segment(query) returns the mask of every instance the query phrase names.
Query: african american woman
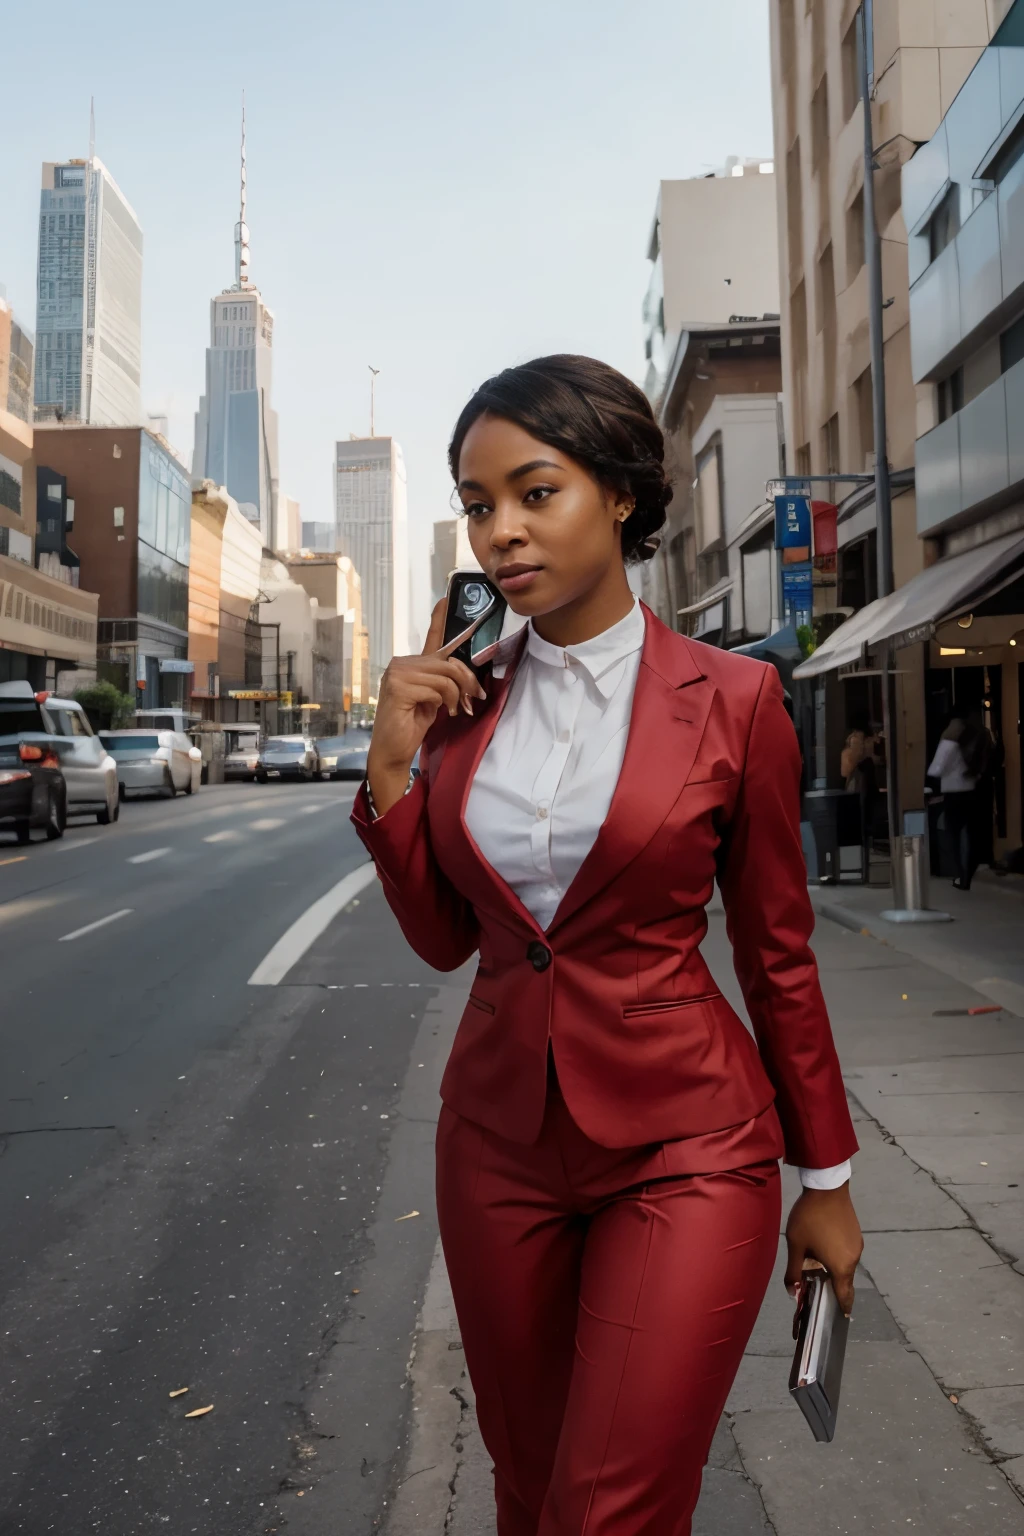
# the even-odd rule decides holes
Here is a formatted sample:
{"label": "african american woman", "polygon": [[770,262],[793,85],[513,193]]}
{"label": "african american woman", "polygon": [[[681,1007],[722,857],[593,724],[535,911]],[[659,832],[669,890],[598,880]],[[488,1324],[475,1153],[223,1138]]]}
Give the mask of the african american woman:
{"label": "african american woman", "polygon": [[[552,356],[506,370],[480,387],[461,413],[449,457],[475,558],[524,623],[479,675],[441,648],[444,608],[438,605],[423,655],[393,658],[382,680],[367,769],[352,815],[409,944],[443,972],[480,958],[444,1078],[437,1141],[437,1201],[442,1239],[483,1438],[494,1462],[498,1536],[687,1536],[711,1440],[772,1274],[780,1224],[780,1157],[799,1168],[803,1190],[789,1215],[787,1285],[794,1294],[806,1260],[823,1263],[848,1314],[862,1238],[848,1189],[855,1137],[809,938],[813,924],[800,837],[798,745],[774,668],[682,637],[635,599],[625,566],[649,553],[669,500],[662,436],[643,392],[612,368],[584,357]],[[700,953],[716,878],[752,1033],[724,998]]]}

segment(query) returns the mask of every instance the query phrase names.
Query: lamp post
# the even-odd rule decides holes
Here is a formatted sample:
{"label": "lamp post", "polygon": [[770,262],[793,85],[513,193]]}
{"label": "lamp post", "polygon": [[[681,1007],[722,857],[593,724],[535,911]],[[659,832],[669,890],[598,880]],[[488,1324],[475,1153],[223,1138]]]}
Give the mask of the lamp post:
{"label": "lamp post", "polygon": [[[865,259],[868,276],[868,317],[872,377],[878,596],[884,599],[894,590],[891,491],[887,453],[886,408],[883,337],[883,307],[881,245],[876,216],[873,175],[875,170],[871,110],[871,61],[868,54],[873,45],[872,0],[863,0],[857,18],[859,44],[860,88],[863,116],[863,196]],[[902,909],[906,902],[899,854],[902,832],[896,728],[898,713],[890,643],[885,642],[882,655],[882,704],[887,773],[886,796],[894,909]]]}

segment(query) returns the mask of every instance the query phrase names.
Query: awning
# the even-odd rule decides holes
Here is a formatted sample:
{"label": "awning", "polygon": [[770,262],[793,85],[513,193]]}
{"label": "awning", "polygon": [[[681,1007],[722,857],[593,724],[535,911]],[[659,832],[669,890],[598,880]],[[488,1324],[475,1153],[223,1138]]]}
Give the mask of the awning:
{"label": "awning", "polygon": [[1024,559],[1024,533],[1017,531],[961,553],[944,558],[923,571],[888,597],[877,599],[842,624],[793,674],[795,680],[813,677],[859,661],[865,648],[888,642],[897,649],[930,639],[938,623],[968,613],[973,605],[1015,578]]}
{"label": "awning", "polygon": [[677,609],[677,616],[687,616],[699,614],[723,599],[732,589],[734,583],[732,578],[726,578],[719,582],[694,603],[685,607]]}

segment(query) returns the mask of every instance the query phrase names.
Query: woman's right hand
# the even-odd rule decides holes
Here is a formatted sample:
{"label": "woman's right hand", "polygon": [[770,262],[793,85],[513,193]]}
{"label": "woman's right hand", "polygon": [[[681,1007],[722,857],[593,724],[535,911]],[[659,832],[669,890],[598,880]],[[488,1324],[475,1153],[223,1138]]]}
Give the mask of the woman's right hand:
{"label": "woman's right hand", "polygon": [[471,715],[473,698],[486,699],[486,693],[471,668],[451,656],[453,646],[441,648],[447,599],[441,599],[434,609],[422,655],[394,657],[382,676],[368,757],[368,779],[375,809],[380,816],[405,794],[413,761],[440,708],[446,708],[453,717],[461,708]]}

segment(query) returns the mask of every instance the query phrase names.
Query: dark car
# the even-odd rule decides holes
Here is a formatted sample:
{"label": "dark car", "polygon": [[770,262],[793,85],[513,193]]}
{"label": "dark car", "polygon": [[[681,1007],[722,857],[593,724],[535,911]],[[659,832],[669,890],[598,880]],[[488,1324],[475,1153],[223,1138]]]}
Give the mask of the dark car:
{"label": "dark car", "polygon": [[294,778],[310,781],[319,774],[320,768],[316,746],[310,739],[299,735],[269,737],[259,754],[256,776],[258,782],[265,783],[270,779]]}
{"label": "dark car", "polygon": [[19,843],[29,843],[32,829],[43,829],[50,841],[62,837],[65,829],[67,810],[66,787],[59,759],[51,746],[45,743],[25,741],[0,743],[0,830],[13,830]]}
{"label": "dark car", "polygon": [[361,728],[353,728],[341,737],[321,738],[317,744],[319,752],[322,777],[335,779],[352,778],[361,778],[366,774],[367,756],[372,732]]}

